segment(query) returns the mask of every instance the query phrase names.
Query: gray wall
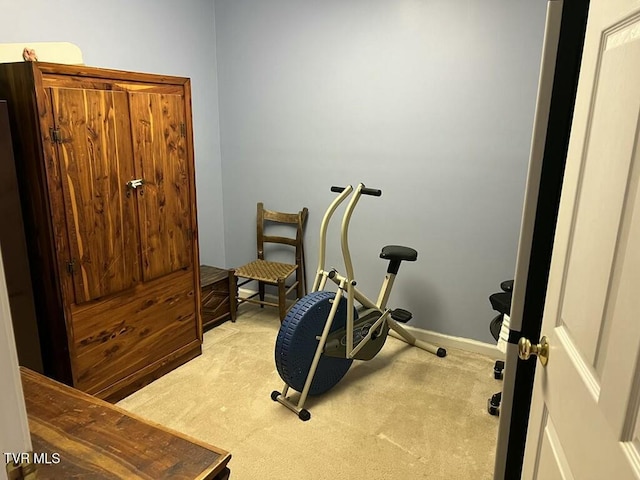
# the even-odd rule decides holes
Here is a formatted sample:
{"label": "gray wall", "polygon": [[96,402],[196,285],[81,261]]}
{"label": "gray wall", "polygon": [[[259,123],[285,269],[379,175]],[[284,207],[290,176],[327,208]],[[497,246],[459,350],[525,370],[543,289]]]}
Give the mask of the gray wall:
{"label": "gray wall", "polygon": [[31,0],[24,2],[0,0],[0,16],[3,25],[0,31],[0,43],[68,41],[78,45],[83,53],[84,63],[92,66],[190,77],[192,81],[192,94],[201,260],[216,265],[225,265],[224,249],[221,166],[219,139],[215,52],[214,9],[213,0],[188,0],[179,2],[170,0],[113,0],[105,1],[59,0],[55,1]]}
{"label": "gray wall", "polygon": [[[382,198],[363,197],[350,229],[357,279],[362,290],[374,297],[387,266],[377,256],[382,245],[395,243],[410,245],[419,251],[418,262],[401,268],[390,304],[413,311],[412,325],[448,334],[492,342],[487,326],[493,315],[487,298],[503,280],[513,277],[542,43],[546,2],[526,0],[331,0],[320,2],[305,0],[215,0],[215,7],[226,252],[227,267],[243,264],[255,257],[255,207],[257,200],[276,210],[295,211],[306,205],[310,210],[307,238],[308,266],[316,270],[319,221],[332,197],[329,186],[361,182],[384,191]],[[338,243],[332,243],[328,264],[340,266]]]}
{"label": "gray wall", "polygon": [[[81,47],[87,65],[186,76],[192,79],[201,261],[230,268],[255,257],[255,203],[261,200],[274,209],[295,210],[304,205],[311,209],[307,238],[308,266],[315,269],[318,228],[322,213],[332,197],[329,185],[361,182],[384,189],[383,198],[364,198],[352,222],[351,237],[358,282],[365,292],[377,291],[386,264],[377,258],[381,246],[390,243],[410,244],[420,252],[418,262],[402,266],[391,302],[414,312],[413,325],[449,334],[492,342],[486,327],[492,315],[487,298],[500,281],[513,275],[542,39],[545,0],[351,0],[347,1],[219,0],[212,0],[151,0],[92,2],[73,0],[19,2],[0,0],[3,23],[0,42],[70,41]],[[337,242],[330,245],[329,264],[340,266]]]}

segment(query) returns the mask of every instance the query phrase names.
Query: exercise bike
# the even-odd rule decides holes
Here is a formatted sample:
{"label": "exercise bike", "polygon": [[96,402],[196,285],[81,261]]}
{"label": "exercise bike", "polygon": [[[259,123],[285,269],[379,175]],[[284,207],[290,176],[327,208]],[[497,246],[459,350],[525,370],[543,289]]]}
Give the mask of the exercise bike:
{"label": "exercise bike", "polygon": [[[381,350],[389,334],[408,343],[441,357],[447,356],[444,348],[419,340],[398,324],[408,322],[412,317],[411,313],[402,309],[389,309],[387,304],[399,267],[403,261],[414,262],[417,258],[417,251],[409,247],[393,245],[384,246],[379,257],[390,261],[376,301],[372,301],[357,288],[348,242],[349,223],[356,206],[362,195],[381,197],[381,190],[366,188],[361,182],[358,186],[331,187],[331,191],[340,194],[329,206],[321,222],[318,266],[312,292],[300,299],[289,311],[282,323],[277,337],[275,349],[275,361],[278,372],[285,383],[282,392],[272,391],[271,398],[296,413],[302,421],[310,420],[310,413],[304,407],[308,395],[318,395],[326,392],[338,383],[347,372],[354,360],[370,360]],[[337,207],[347,199],[350,194],[351,198],[343,215],[341,229],[341,247],[345,270],[344,276],[334,268],[325,271],[325,260],[327,228]],[[287,396],[290,388],[301,393],[296,404]],[[328,279],[337,285],[336,292],[324,290]]]}

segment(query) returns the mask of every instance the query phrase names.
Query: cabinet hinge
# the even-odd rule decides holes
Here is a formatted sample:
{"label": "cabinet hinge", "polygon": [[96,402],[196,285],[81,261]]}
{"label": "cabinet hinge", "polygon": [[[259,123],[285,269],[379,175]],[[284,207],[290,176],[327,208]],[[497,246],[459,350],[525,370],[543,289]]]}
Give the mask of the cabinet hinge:
{"label": "cabinet hinge", "polygon": [[[29,461],[24,461],[20,463],[15,463],[12,461],[6,464],[7,476],[8,480],[34,480],[37,478],[36,473],[36,465]],[[30,457],[32,455],[27,455]]]}
{"label": "cabinet hinge", "polygon": [[62,137],[59,129],[50,128],[50,138],[53,144],[54,143],[62,143]]}
{"label": "cabinet hinge", "polygon": [[181,123],[180,126],[180,133],[182,137],[186,137],[186,125],[185,123]]}
{"label": "cabinet hinge", "polygon": [[75,259],[73,259],[68,262],[67,263],[67,270],[69,274],[71,274],[75,273],[76,267],[76,263]]}

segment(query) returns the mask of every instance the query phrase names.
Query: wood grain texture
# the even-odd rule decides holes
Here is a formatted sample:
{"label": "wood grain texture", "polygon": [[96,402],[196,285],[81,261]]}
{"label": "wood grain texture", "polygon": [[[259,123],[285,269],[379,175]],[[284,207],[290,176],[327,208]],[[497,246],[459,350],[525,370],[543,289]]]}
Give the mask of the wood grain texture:
{"label": "wood grain texture", "polygon": [[160,480],[165,479],[213,479],[224,472],[231,456],[228,452],[170,429],[142,419],[119,408],[25,369],[21,369],[30,429],[35,453],[60,454],[60,463],[39,466],[38,479],[80,478]]}
{"label": "wood grain texture", "polygon": [[[182,85],[184,98],[186,132],[185,139],[187,158],[190,174],[188,175],[189,193],[189,199],[191,210],[192,252],[192,265],[197,266],[200,262],[198,237],[199,239],[197,213],[197,204],[195,174],[195,165],[193,143],[192,105],[191,86],[191,81],[187,77]],[[198,315],[200,319],[198,323],[198,335],[201,342],[203,341],[203,328],[201,319],[202,315],[201,306],[201,290],[196,288],[196,304],[199,310]],[[194,276],[194,285],[200,285],[200,272],[199,268],[193,268]]]}
{"label": "wood grain texture", "polygon": [[73,276],[75,289],[75,303],[81,303],[132,287],[139,280],[140,272],[138,245],[138,227],[135,200],[126,186],[126,182],[133,178],[134,170],[131,160],[131,135],[127,112],[128,106],[126,94],[122,92],[52,88],[51,92],[55,125],[60,131],[61,139],[58,145],[69,240],[71,247],[71,257],[78,269]]}
{"label": "wood grain texture", "polygon": [[202,354],[202,345],[200,341],[194,341],[165,357],[151,364],[146,365],[129,377],[125,377],[117,382],[110,384],[101,390],[91,394],[97,397],[113,403],[117,402],[128,396],[178,367]]}
{"label": "wood grain texture", "polygon": [[232,273],[228,270],[206,265],[200,265],[201,288],[202,320],[203,328],[207,329],[231,318],[231,306],[230,308],[231,297],[230,293]]}
{"label": "wood grain texture", "polygon": [[191,238],[193,234],[191,228],[191,207],[189,195],[189,166],[187,162],[185,112],[183,96],[148,93],[130,93],[130,102],[134,149],[134,156],[139,167],[140,178],[144,179],[144,188],[138,192],[141,227],[141,242],[143,279],[147,281],[192,265]]}
{"label": "wood grain texture", "polygon": [[182,347],[198,340],[195,317],[195,304],[192,272],[179,271],[167,277],[143,284],[102,301],[95,302],[85,308],[73,308],[72,320],[74,325],[74,344],[77,356],[74,362],[75,379],[77,387],[91,393],[97,392],[106,386],[130,375],[148,364],[152,364]]}
{"label": "wood grain texture", "polygon": [[66,75],[54,74],[44,74],[43,81],[43,88],[64,88],[117,91],[135,91],[159,93],[180,95],[184,94],[184,84],[179,84],[140,83],[127,80],[116,80],[102,77],[98,78],[94,77],[75,77]]}
{"label": "wood grain texture", "polygon": [[[45,372],[52,377],[110,398],[149,381],[199,353],[202,334],[199,277],[197,237],[190,95],[190,82],[187,78],[126,72],[82,66],[26,62],[0,65],[0,95],[10,98],[11,123],[17,127],[14,142],[34,292],[37,300],[38,327]],[[126,181],[148,174],[149,184],[127,196]],[[67,272],[68,263],[75,260],[75,272]],[[140,296],[138,304],[131,298]]]}
{"label": "wood grain texture", "polygon": [[118,81],[137,82],[156,84],[164,84],[183,85],[187,83],[189,79],[181,77],[151,73],[137,72],[110,69],[106,68],[99,68],[83,65],[65,65],[53,63],[41,62],[37,62],[37,67],[44,75],[51,76],[59,75],[67,77],[75,77],[87,79],[93,78],[99,80],[109,79]]}
{"label": "wood grain texture", "polygon": [[[20,193],[31,276],[40,338],[47,338],[41,344],[41,353],[45,373],[68,383],[73,381],[68,349],[68,333],[65,321],[65,306],[61,293],[61,279],[58,269],[58,260],[66,248],[65,239],[58,237],[62,231],[53,228],[61,219],[51,201],[58,191],[57,187],[49,188],[52,184],[56,184],[56,173],[48,177],[48,169],[57,167],[40,126],[48,120],[47,98],[43,99],[40,72],[32,61],[17,64],[0,64],[0,97],[7,100],[12,133],[17,176]],[[6,228],[17,228],[6,224]]]}

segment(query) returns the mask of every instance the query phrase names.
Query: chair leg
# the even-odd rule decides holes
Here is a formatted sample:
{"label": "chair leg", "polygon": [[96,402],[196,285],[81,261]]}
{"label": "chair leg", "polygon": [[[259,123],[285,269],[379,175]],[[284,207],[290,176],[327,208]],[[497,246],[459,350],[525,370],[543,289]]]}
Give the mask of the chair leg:
{"label": "chair leg", "polygon": [[308,289],[306,275],[307,271],[306,266],[306,259],[304,251],[304,246],[301,242],[300,249],[301,253],[301,257],[299,263],[300,273],[301,279],[300,279],[303,283],[303,296],[308,293]]}
{"label": "chair leg", "polygon": [[[265,298],[265,284],[262,282],[258,282],[258,286],[259,296],[261,302],[264,302]],[[260,308],[264,308],[264,304],[262,304],[261,303]]]}
{"label": "chair leg", "polygon": [[305,295],[304,291],[305,287],[304,282],[302,268],[299,266],[296,272],[297,288],[297,299],[301,298]]}
{"label": "chair leg", "polygon": [[278,299],[280,319],[282,323],[286,315],[287,308],[286,307],[286,293],[285,278],[278,278]]}
{"label": "chair leg", "polygon": [[234,269],[229,269],[229,291],[230,313],[231,321],[235,323],[237,316],[237,307],[238,295],[237,280]]}

